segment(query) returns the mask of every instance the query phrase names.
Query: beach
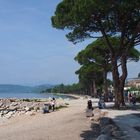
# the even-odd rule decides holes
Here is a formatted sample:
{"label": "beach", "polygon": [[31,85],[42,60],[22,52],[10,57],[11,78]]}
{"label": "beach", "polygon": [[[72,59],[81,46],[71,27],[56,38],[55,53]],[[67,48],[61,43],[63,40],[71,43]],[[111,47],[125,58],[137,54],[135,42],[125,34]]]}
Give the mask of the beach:
{"label": "beach", "polygon": [[53,112],[44,114],[38,113],[34,115],[25,115],[25,114],[20,116],[14,117],[8,120],[4,123],[0,125],[0,139],[3,140],[16,140],[14,139],[23,140],[73,140],[71,139],[76,140],[85,139],[86,135],[86,133],[91,131],[91,122],[88,117],[87,119],[85,113],[85,111],[86,107],[87,99],[79,98],[81,99],[67,101],[70,105],[66,108],[61,109]]}
{"label": "beach", "polygon": [[[12,117],[1,122],[0,125],[0,140],[16,140],[14,139],[21,140],[99,140],[98,138],[102,137],[102,139],[107,137],[107,140],[109,140],[110,137],[115,140],[119,139],[120,140],[134,140],[132,139],[138,140],[140,135],[133,127],[138,126],[140,119],[134,115],[131,114],[140,112],[136,110],[130,110],[120,111],[109,109],[98,110],[97,105],[98,99],[92,99],[93,104],[94,108],[93,113],[94,111],[94,117],[86,117],[86,111],[87,103],[88,99],[83,97],[78,97],[77,99],[69,100],[65,100],[67,107],[44,114],[40,112],[36,112],[32,114],[30,113],[25,113],[21,115]],[[134,130],[133,131],[134,135],[130,135],[130,131]],[[108,106],[113,103],[107,103],[106,105]]]}

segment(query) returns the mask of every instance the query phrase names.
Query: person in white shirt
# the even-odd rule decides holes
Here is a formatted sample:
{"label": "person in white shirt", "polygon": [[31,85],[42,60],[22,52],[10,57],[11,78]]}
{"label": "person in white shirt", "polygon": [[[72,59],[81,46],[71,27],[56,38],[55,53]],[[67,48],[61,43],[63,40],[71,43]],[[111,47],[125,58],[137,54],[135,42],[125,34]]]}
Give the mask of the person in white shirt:
{"label": "person in white shirt", "polygon": [[55,110],[55,106],[56,102],[55,98],[53,97],[51,101],[52,110],[54,111]]}

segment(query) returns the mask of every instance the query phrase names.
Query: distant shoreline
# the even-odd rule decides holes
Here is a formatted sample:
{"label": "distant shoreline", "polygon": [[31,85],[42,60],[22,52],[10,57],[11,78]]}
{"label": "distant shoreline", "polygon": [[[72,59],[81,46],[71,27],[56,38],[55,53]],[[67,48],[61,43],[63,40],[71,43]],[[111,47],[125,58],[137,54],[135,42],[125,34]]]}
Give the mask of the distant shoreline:
{"label": "distant shoreline", "polygon": [[52,93],[58,95],[62,95],[74,98],[75,99],[79,99],[81,97],[85,97],[85,95],[70,94],[60,93]]}
{"label": "distant shoreline", "polygon": [[45,98],[53,98],[51,97],[60,98],[65,98],[63,99],[68,98],[75,98],[75,96],[70,95],[66,94],[62,94],[50,93],[20,93],[22,92],[16,93],[18,92],[14,93],[15,92],[11,93],[7,92],[8,93],[2,93],[1,91],[0,96],[0,98],[3,99],[15,98],[20,99],[26,99],[27,98],[32,99],[36,98],[34,99]]}

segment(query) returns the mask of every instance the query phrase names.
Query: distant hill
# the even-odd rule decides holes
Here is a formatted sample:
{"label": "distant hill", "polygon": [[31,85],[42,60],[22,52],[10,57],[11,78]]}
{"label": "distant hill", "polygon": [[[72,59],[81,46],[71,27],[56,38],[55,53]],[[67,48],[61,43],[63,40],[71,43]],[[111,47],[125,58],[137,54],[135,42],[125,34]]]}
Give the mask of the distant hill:
{"label": "distant hill", "polygon": [[54,87],[54,85],[46,84],[47,85],[43,84],[45,85],[40,85],[32,87],[32,92],[41,92],[43,90],[48,89]]}
{"label": "distant hill", "polygon": [[15,93],[19,93],[32,92],[39,92],[45,89],[52,87],[53,86],[48,84],[44,85],[40,85],[32,87],[30,86],[15,85],[9,84],[0,84],[0,92],[9,93],[7,92],[13,93],[11,92]]}
{"label": "distant hill", "polygon": [[14,85],[8,84],[9,85],[6,84],[2,84],[4,85],[0,85],[0,92],[31,92],[32,88],[31,90],[31,87],[18,85]]}

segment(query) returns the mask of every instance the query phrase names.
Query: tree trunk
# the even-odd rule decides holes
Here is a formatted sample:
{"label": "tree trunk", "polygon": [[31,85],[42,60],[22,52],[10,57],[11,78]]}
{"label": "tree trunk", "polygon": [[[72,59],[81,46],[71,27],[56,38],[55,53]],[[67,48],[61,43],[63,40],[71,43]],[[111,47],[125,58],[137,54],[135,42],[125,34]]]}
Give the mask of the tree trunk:
{"label": "tree trunk", "polygon": [[95,93],[94,92],[93,82],[91,82],[90,87],[90,93],[91,97],[94,97]]}
{"label": "tree trunk", "polygon": [[121,62],[122,76],[120,77],[120,81],[121,95],[121,103],[124,107],[125,106],[124,97],[124,90],[125,82],[127,75],[127,64],[126,66],[127,63],[126,56],[124,53],[121,57]]}
{"label": "tree trunk", "polygon": [[93,83],[93,92],[94,90],[93,94],[94,92],[94,97],[97,97],[97,93],[96,82],[95,81],[91,82]]}
{"label": "tree trunk", "polygon": [[117,56],[116,58],[115,54],[112,54],[111,60],[112,66],[112,70],[113,84],[115,96],[115,106],[114,104],[115,108],[119,109],[120,108],[121,100],[121,93],[120,84],[119,75],[117,63]]}
{"label": "tree trunk", "polygon": [[104,83],[104,98],[105,102],[108,102],[108,86],[107,79],[107,75],[106,64],[104,67],[103,77]]}

